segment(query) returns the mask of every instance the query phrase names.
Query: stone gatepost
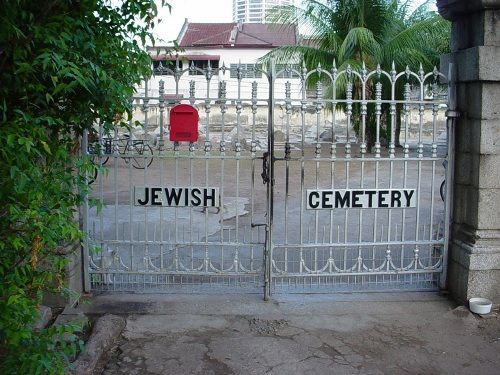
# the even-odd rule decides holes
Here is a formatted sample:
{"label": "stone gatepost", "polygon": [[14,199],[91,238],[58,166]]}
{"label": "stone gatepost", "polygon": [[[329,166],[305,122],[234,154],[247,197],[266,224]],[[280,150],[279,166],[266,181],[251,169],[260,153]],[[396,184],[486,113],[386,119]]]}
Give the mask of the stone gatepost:
{"label": "stone gatepost", "polygon": [[448,288],[457,300],[465,302],[472,297],[484,297],[492,299],[494,303],[500,303],[500,0],[437,0],[438,11],[445,19],[452,20],[451,53],[442,57],[442,70],[447,71],[449,62],[453,63],[456,69],[457,110],[461,113],[455,124],[455,158],[452,212],[452,223],[448,265]]}

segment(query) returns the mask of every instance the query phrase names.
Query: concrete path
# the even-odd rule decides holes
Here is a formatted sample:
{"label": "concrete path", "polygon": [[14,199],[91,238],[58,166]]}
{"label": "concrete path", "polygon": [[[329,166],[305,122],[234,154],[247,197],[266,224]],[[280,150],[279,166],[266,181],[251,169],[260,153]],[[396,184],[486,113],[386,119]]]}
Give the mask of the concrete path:
{"label": "concrete path", "polygon": [[116,314],[126,318],[126,325],[120,337],[101,359],[93,374],[214,374],[255,375],[302,374],[453,374],[500,375],[500,321],[497,307],[491,315],[483,317],[473,314],[464,306],[458,306],[450,300],[435,293],[412,293],[388,293],[320,295],[274,295],[271,301],[264,302],[260,295],[244,294],[234,295],[103,294],[88,298],[89,304],[83,303],[79,306],[88,314]]}

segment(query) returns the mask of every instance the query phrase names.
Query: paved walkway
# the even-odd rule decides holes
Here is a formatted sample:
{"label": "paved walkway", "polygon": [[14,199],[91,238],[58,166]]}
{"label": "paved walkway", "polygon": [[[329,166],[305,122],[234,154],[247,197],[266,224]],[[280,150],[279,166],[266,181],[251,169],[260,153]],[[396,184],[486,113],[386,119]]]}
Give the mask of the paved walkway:
{"label": "paved walkway", "polygon": [[441,374],[458,374],[491,375],[500,374],[500,320],[497,307],[489,317],[474,316],[465,306],[458,306],[452,301],[435,293],[413,293],[388,293],[320,295],[274,295],[271,301],[264,302],[259,295],[237,295],[101,294],[88,299],[91,304],[79,304],[87,314],[115,314],[125,318],[126,325],[118,339],[106,353],[93,374],[177,374],[229,375],[328,374]]}

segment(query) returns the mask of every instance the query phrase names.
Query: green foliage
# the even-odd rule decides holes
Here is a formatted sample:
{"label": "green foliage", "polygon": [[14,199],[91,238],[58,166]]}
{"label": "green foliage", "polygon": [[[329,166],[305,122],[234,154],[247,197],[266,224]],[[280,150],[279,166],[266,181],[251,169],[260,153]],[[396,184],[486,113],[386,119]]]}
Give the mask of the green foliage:
{"label": "green foliage", "polygon": [[449,50],[450,32],[450,24],[429,8],[431,0],[427,1],[412,11],[413,0],[305,0],[300,7],[292,5],[275,8],[270,21],[296,24],[306,33],[307,43],[301,46],[287,46],[278,48],[272,51],[265,57],[264,61],[274,58],[278,64],[286,63],[291,60],[303,63],[309,69],[315,69],[319,62],[323,68],[330,69],[334,60],[339,70],[350,64],[352,68],[360,68],[362,61],[371,71],[380,65],[382,69],[389,70],[394,62],[398,71],[404,70],[407,66],[416,71],[422,63],[425,70],[431,69],[439,63],[439,56]]}
{"label": "green foliage", "polygon": [[[127,0],[110,2],[106,0],[38,0],[0,0],[0,146],[0,270],[0,374],[65,374],[70,358],[81,344],[71,334],[72,326],[52,327],[37,331],[31,329],[44,292],[70,293],[64,281],[68,252],[78,248],[84,235],[78,227],[77,212],[89,190],[85,180],[85,172],[92,168],[87,158],[79,156],[79,140],[85,130],[90,130],[97,121],[110,124],[130,113],[129,97],[142,78],[150,73],[150,58],[142,47],[146,42],[154,43],[150,30],[158,11],[154,0]],[[66,332],[70,332],[70,341],[59,340]]]}
{"label": "green foliage", "polygon": [[[279,64],[294,61],[305,66],[309,70],[317,68],[320,63],[322,69],[330,70],[334,64],[339,71],[346,70],[349,65],[353,71],[360,72],[363,67],[372,72],[379,66],[382,70],[389,71],[394,67],[398,72],[404,71],[407,66],[415,72],[421,67],[427,72],[439,65],[440,55],[449,51],[450,39],[450,23],[428,8],[433,0],[428,0],[413,10],[413,0],[304,0],[301,6],[292,6],[277,7],[270,21],[296,24],[306,31],[308,42],[301,46],[288,46],[277,48],[266,55],[262,62],[268,62],[272,57]],[[345,75],[339,78],[337,97],[345,96],[345,90],[348,79]],[[373,144],[374,122],[369,120],[367,132],[369,145]],[[312,88],[321,77],[314,75],[306,84]],[[357,86],[353,88],[354,99],[359,99],[362,93]],[[403,91],[402,87],[396,87],[396,95],[401,99]],[[387,105],[383,110],[383,116],[389,120]],[[354,108],[354,113],[359,115],[359,108]],[[373,92],[374,81],[372,87],[368,87],[368,91]],[[332,94],[330,87],[325,96]],[[391,88],[389,84],[384,84],[385,89]]]}

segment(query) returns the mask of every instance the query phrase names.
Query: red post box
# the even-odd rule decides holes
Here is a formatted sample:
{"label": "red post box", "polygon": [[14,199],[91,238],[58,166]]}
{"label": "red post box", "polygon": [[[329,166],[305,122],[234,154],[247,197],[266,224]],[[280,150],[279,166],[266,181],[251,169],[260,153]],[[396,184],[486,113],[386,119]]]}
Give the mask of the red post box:
{"label": "red post box", "polygon": [[179,142],[183,141],[188,142],[196,142],[198,139],[198,123],[199,117],[197,109],[190,105],[184,104],[178,104],[170,110],[170,141],[174,141]]}

